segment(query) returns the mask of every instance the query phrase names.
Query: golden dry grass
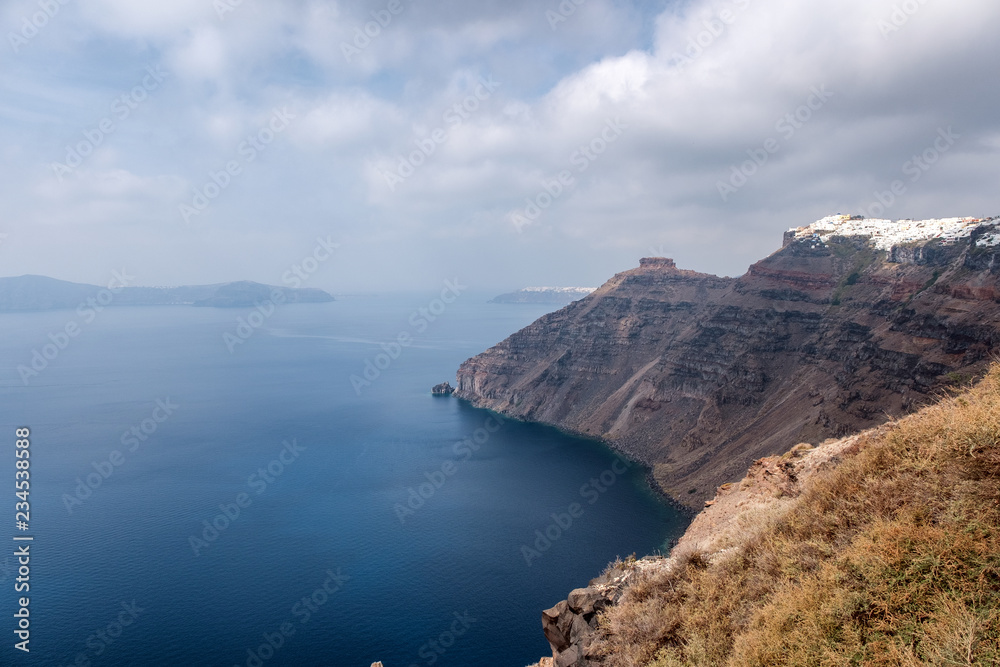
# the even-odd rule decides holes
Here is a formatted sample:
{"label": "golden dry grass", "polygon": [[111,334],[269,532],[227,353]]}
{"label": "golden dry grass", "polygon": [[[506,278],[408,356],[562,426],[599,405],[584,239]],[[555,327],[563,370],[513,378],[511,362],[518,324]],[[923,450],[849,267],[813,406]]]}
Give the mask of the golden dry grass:
{"label": "golden dry grass", "polygon": [[644,577],[629,589],[621,603],[604,613],[598,645],[609,667],[751,666],[770,665],[1000,665],[1000,367],[996,367],[975,387],[861,438],[855,451],[835,469],[819,475],[781,519],[757,531],[722,559],[690,553],[671,571]]}

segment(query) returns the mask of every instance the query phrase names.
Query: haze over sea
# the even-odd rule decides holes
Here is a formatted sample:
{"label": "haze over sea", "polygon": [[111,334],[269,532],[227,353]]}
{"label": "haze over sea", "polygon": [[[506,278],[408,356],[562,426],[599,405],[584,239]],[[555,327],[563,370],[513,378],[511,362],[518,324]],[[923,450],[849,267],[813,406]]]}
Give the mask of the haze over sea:
{"label": "haze over sea", "polygon": [[[32,568],[31,573],[31,663],[41,665],[311,665],[364,667],[379,659],[388,667],[468,665],[524,667],[550,651],[540,629],[539,613],[596,576],[617,556],[653,553],[681,534],[687,520],[653,496],[638,465],[615,476],[616,456],[603,445],[565,435],[545,426],[503,421],[454,398],[431,397],[430,386],[453,378],[457,366],[553,308],[485,304],[488,295],[464,294],[424,329],[415,313],[437,294],[346,298],[327,304],[282,306],[231,353],[222,339],[249,310],[182,307],[109,308],[87,324],[71,310],[1,315],[1,340],[4,452],[13,452],[14,425],[31,427]],[[26,387],[16,370],[71,320],[80,321],[82,332]],[[358,394],[350,380],[403,332],[414,341]],[[15,560],[6,548],[0,559],[4,609],[14,609]],[[558,537],[528,565],[521,549],[547,530]],[[553,512],[563,516],[574,502],[582,509],[567,528],[551,529]],[[478,437],[480,449],[456,448],[456,443]]]}

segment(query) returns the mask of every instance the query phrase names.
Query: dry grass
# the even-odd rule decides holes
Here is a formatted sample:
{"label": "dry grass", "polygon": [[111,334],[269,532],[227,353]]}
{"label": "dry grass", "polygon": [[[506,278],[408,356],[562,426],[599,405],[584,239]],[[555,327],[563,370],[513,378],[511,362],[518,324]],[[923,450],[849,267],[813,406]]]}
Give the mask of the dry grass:
{"label": "dry grass", "polygon": [[781,518],[751,536],[723,559],[690,553],[670,571],[644,577],[627,592],[621,603],[603,615],[600,648],[609,667],[641,667],[799,665],[1000,665],[1000,367],[996,367],[979,384],[965,392],[863,437],[854,453],[838,467],[818,475]]}

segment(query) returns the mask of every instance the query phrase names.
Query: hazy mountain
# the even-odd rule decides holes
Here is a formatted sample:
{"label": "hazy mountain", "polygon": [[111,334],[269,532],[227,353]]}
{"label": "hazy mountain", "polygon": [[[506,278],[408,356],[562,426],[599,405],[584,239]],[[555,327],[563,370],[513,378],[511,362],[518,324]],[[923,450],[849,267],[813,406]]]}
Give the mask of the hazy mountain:
{"label": "hazy mountain", "polygon": [[321,289],[277,287],[248,281],[243,281],[210,285],[170,287],[122,287],[117,282],[107,287],[69,282],[42,276],[26,275],[17,277],[0,278],[0,312],[63,309],[74,309],[92,299],[103,306],[143,306],[182,305],[224,307],[251,307],[257,303],[279,298],[292,303],[317,303],[334,301],[334,297]]}
{"label": "hazy mountain", "polygon": [[572,302],[583,298],[596,290],[596,288],[580,287],[530,287],[508,293],[502,294],[490,300],[489,303],[496,303],[511,304],[518,303],[567,305]]}

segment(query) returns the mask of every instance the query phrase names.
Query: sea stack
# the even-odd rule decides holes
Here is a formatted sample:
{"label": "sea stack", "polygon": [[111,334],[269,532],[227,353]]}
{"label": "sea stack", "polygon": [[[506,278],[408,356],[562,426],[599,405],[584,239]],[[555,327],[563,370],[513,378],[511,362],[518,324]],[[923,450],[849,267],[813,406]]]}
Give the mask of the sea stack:
{"label": "sea stack", "polygon": [[440,384],[436,385],[432,388],[432,394],[436,396],[450,396],[455,390],[448,381]]}

